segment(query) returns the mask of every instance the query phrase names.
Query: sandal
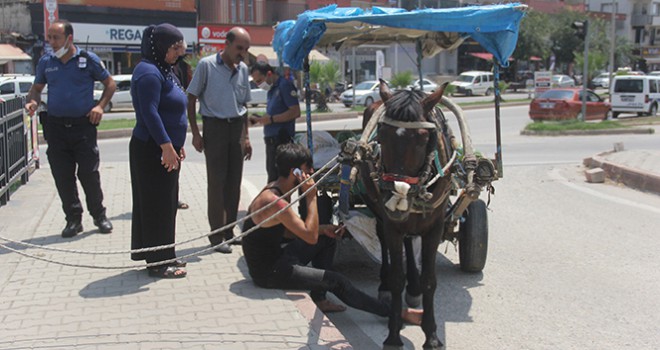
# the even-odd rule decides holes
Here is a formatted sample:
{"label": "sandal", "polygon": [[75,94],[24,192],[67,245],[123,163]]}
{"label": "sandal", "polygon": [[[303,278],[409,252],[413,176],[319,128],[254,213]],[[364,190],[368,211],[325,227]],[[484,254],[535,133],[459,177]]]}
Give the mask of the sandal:
{"label": "sandal", "polygon": [[178,209],[189,209],[189,205],[186,203],[182,201],[178,201],[178,206],[177,204]]}
{"label": "sandal", "polygon": [[167,278],[171,279],[176,278],[183,278],[187,276],[187,272],[179,267],[175,266],[159,266],[161,267],[148,268],[149,277]]}
{"label": "sandal", "polygon": [[176,259],[172,264],[173,266],[181,268],[187,266],[187,262],[179,259]]}

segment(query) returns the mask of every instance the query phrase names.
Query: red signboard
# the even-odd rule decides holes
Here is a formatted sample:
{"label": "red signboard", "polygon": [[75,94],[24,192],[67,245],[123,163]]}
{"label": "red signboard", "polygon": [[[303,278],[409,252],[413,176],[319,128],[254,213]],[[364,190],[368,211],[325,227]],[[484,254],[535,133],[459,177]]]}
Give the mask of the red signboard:
{"label": "red signboard", "polygon": [[199,25],[198,28],[198,41],[202,47],[200,52],[204,55],[210,54],[221,51],[225,48],[226,38],[227,34],[232,27],[228,26],[206,25]]}
{"label": "red signboard", "polygon": [[58,9],[58,5],[57,0],[43,0],[44,20],[44,37],[47,37],[48,29],[51,23],[59,19]]}

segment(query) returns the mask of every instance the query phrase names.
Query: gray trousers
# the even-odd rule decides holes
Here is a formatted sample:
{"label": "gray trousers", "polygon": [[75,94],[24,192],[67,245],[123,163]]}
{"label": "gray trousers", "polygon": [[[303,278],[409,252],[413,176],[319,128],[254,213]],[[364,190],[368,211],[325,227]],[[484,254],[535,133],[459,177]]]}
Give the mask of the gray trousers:
{"label": "gray trousers", "polygon": [[[242,118],[234,118],[229,121],[217,118],[203,117],[203,138],[207,172],[208,186],[207,190],[208,206],[208,216],[210,227],[212,231],[236,220],[239,202],[244,159],[243,152],[244,144],[243,131],[244,123]],[[208,237],[212,245],[220,244],[224,239],[233,238],[233,226],[221,232]]]}

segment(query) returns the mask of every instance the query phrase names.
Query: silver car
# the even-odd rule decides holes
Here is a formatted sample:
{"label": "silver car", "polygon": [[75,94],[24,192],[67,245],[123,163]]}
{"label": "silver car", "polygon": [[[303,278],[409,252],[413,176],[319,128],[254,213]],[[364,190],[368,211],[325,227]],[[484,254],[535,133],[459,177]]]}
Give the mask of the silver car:
{"label": "silver car", "polygon": [[558,74],[554,74],[552,77],[552,86],[561,88],[568,87],[575,87],[575,81],[570,76],[566,75]]}
{"label": "silver car", "polygon": [[[355,86],[355,105],[363,105],[368,108],[372,103],[381,100],[379,92],[379,88],[380,84],[379,81],[373,80],[362,82]],[[353,88],[345,91],[340,95],[340,99],[343,104],[347,107],[351,107],[353,103]]]}

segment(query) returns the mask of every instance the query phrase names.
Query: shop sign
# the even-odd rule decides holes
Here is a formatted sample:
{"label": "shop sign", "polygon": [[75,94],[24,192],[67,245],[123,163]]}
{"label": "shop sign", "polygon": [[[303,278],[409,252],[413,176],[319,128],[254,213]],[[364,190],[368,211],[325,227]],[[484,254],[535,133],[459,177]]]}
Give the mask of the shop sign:
{"label": "shop sign", "polygon": [[205,25],[199,25],[198,28],[198,41],[202,46],[202,52],[205,54],[210,54],[216,52],[222,51],[225,47],[227,34],[232,27],[227,26]]}
{"label": "shop sign", "polygon": [[[110,24],[71,23],[74,29],[74,37],[77,43],[92,43],[113,44],[136,45],[140,45],[142,40],[143,32],[146,26],[138,26]],[[191,44],[196,41],[196,37],[195,28],[179,28],[188,44]]]}

